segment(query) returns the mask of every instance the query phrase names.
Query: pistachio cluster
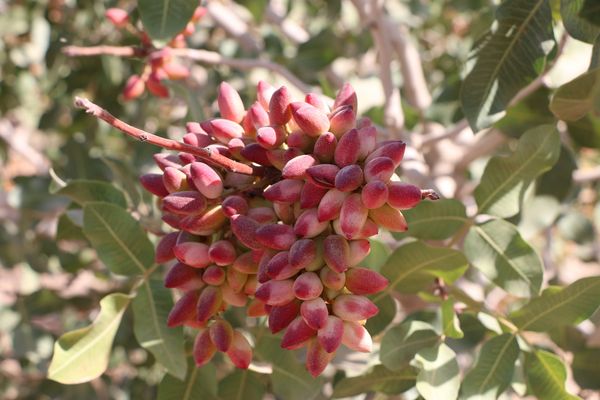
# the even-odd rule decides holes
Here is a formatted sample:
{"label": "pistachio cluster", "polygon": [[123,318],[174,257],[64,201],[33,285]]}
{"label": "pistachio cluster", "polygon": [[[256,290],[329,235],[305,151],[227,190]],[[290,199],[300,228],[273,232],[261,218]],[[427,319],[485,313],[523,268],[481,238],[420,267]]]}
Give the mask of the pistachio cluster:
{"label": "pistachio cluster", "polygon": [[247,110],[235,89],[227,83],[220,84],[218,99],[220,117],[198,123],[188,123],[184,142],[253,166],[258,174],[248,175],[223,170],[187,153],[155,155],[155,161],[163,172],[141,176],[142,186],[160,198],[164,222],[176,230],[163,237],[157,247],[157,262],[177,261],[166,275],[165,286],[182,290],[183,295],[173,308],[168,321],[169,326],[185,325],[199,328],[194,350],[196,363],[203,366],[218,351],[225,352],[236,366],[246,368],[252,360],[252,349],[245,336],[220,316],[228,306],[245,307],[249,317],[267,316],[269,328],[274,333],[284,331],[281,346],[287,349],[306,347],[306,368],[315,377],[322,372],[342,344],[356,351],[369,352],[373,342],[363,323],[379,311],[367,296],[384,290],[389,282],[385,277],[361,264],[370,252],[369,237],[377,235],[380,227],[394,232],[408,229],[401,210],[412,208],[425,198],[436,199],[435,193],[401,181],[395,173],[403,158],[406,144],[401,141],[377,142],[377,128],[366,118],[356,119],[357,95],[349,84],[344,85],[331,105],[320,95],[308,93],[302,101],[294,101],[286,87],[275,88],[261,81],[257,89],[257,99]]}

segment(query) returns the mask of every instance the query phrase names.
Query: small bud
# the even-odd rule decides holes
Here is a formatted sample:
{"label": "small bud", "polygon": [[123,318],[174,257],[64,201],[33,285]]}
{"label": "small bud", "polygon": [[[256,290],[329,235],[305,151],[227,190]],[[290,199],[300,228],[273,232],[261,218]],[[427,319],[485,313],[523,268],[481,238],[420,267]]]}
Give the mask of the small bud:
{"label": "small bud", "polygon": [[183,325],[187,321],[195,319],[196,315],[196,305],[198,300],[199,294],[198,290],[193,290],[185,293],[175,304],[168,315],[167,324],[170,327],[174,327]]}
{"label": "small bud", "polygon": [[261,225],[268,224],[273,224],[277,221],[277,217],[274,211],[271,207],[265,207],[251,207],[246,215],[257,222]]}
{"label": "small bud", "polygon": [[364,206],[368,209],[375,209],[380,207],[384,205],[388,199],[388,187],[381,181],[375,180],[366,184],[363,188],[361,192],[361,199]]}
{"label": "small bud", "polygon": [[257,143],[266,149],[273,149],[278,147],[284,142],[285,138],[285,132],[282,127],[278,126],[264,126],[257,129],[256,138]]}
{"label": "small bud", "polygon": [[353,164],[342,168],[337,174],[335,180],[335,188],[343,192],[351,192],[357,189],[362,185],[363,181],[363,172],[361,167],[357,164]]}
{"label": "small bud", "polygon": [[339,215],[342,208],[343,204],[349,193],[340,191],[336,189],[331,189],[324,196],[319,204],[318,209],[318,219],[321,221],[328,221],[336,219]]}
{"label": "small bud", "polygon": [[395,167],[394,162],[388,157],[375,157],[365,164],[364,173],[366,183],[377,180],[384,182],[388,182],[391,177],[394,173]]}
{"label": "small bud", "polygon": [[323,163],[330,163],[333,161],[336,145],[337,147],[337,138],[332,132],[326,132],[318,137],[314,145],[313,154]]}
{"label": "small bud", "polygon": [[219,286],[224,283],[225,279],[225,270],[220,267],[215,265],[211,265],[205,269],[202,275],[202,280],[208,284],[214,286]]}
{"label": "small bud", "polygon": [[354,294],[359,295],[365,295],[377,293],[385,289],[389,282],[388,280],[376,271],[366,268],[350,268],[346,273],[346,288]]}
{"label": "small bud", "polygon": [[178,170],[182,165],[179,159],[175,154],[162,153],[158,153],[153,155],[153,159],[159,168],[164,171],[167,167],[171,167]]}
{"label": "small bud", "polygon": [[326,264],[334,271],[339,272],[343,272],[349,267],[350,259],[349,261],[350,250],[348,242],[345,238],[340,235],[330,235],[325,238],[323,245],[324,250],[323,255]]}
{"label": "small bud", "polygon": [[204,268],[210,265],[211,261],[208,255],[208,247],[206,244],[197,242],[185,242],[176,245],[174,248],[174,253],[179,261],[192,267],[197,268]]}
{"label": "small bud", "polygon": [[413,208],[421,201],[422,197],[420,188],[414,185],[401,182],[391,182],[388,186],[389,195],[387,201],[390,206],[401,210]]}
{"label": "small bud", "polygon": [[211,261],[220,266],[230,265],[235,261],[236,257],[236,252],[235,248],[231,242],[227,240],[218,240],[220,241],[213,242],[210,246],[208,252]]}
{"label": "small bud", "polygon": [[359,160],[363,160],[375,149],[377,142],[377,129],[371,125],[358,128],[358,135],[360,143]]}
{"label": "small bud", "polygon": [[169,91],[167,87],[162,84],[160,78],[156,72],[151,73],[146,82],[146,88],[155,96],[161,98],[165,98],[169,97]]}
{"label": "small bud", "polygon": [[228,284],[235,293],[241,292],[247,280],[248,275],[237,270],[233,268],[226,268],[226,279]]}
{"label": "small bud", "polygon": [[314,208],[303,211],[298,218],[294,226],[294,233],[304,238],[312,238],[317,236],[325,230],[329,226],[328,221],[320,221],[317,217],[317,209]]}
{"label": "small bud", "polygon": [[342,339],[344,328],[344,322],[340,318],[333,316],[328,316],[325,324],[322,328],[318,330],[318,340],[323,348],[327,353],[331,353],[335,352],[342,343]]}
{"label": "small bud", "polygon": [[288,250],[296,240],[296,236],[292,227],[284,224],[269,224],[261,226],[256,232],[256,238],[259,243],[266,247],[278,250]]}
{"label": "small bud", "polygon": [[284,179],[268,187],[263,193],[266,199],[270,201],[276,201],[284,203],[293,203],[300,200],[300,194],[302,191],[302,187],[305,183],[300,180],[296,179]]}
{"label": "small bud", "polygon": [[163,199],[162,205],[164,210],[172,213],[186,215],[193,215],[202,213],[205,209],[207,204],[206,199],[202,194],[196,191],[184,191],[172,193],[165,197]]}
{"label": "small bud", "polygon": [[363,352],[371,352],[373,343],[372,344],[372,339],[369,333],[364,326],[356,322],[352,322],[344,321],[344,329],[342,337],[342,343],[349,348],[356,351]]}
{"label": "small bud", "polygon": [[257,85],[257,98],[262,107],[267,111],[269,110],[269,103],[272,96],[275,90],[270,84],[260,80]]}
{"label": "small bud", "polygon": [[127,11],[119,8],[110,8],[105,11],[105,16],[115,27],[119,28],[123,28],[128,24],[129,20],[129,16]]}
{"label": "small bud", "polygon": [[284,125],[290,120],[291,116],[291,111],[289,107],[291,101],[291,97],[286,87],[282,86],[277,90],[273,93],[269,101],[269,116],[271,124],[276,125]]}
{"label": "small bud", "polygon": [[269,311],[266,308],[271,306],[266,306],[262,301],[255,299],[253,299],[248,305],[246,309],[246,315],[250,317],[257,317],[269,315]]}
{"label": "small bud", "polygon": [[208,363],[212,358],[216,352],[217,348],[213,343],[210,338],[209,329],[201,329],[198,333],[195,340],[193,350],[193,354],[196,365],[198,367],[202,366]]}
{"label": "small bud", "polygon": [[345,272],[337,272],[326,266],[322,268],[319,272],[320,278],[323,284],[326,288],[331,290],[338,291],[342,289],[345,285]]}
{"label": "small bud", "polygon": [[200,275],[199,270],[178,262],[173,265],[164,278],[164,285],[168,288],[175,288],[188,291],[189,290],[199,289],[205,286]]}
{"label": "small bud", "polygon": [[230,217],[236,214],[246,214],[249,207],[246,199],[240,196],[236,195],[230,195],[225,198],[222,203],[222,207],[224,214]]}
{"label": "small bud", "polygon": [[131,100],[136,98],[140,96],[144,93],[146,85],[139,75],[131,75],[128,79],[123,90],[123,96],[126,101]]}
{"label": "small bud", "polygon": [[328,131],[330,126],[330,121],[325,113],[317,108],[307,103],[302,102],[300,103],[292,103],[290,106],[291,111],[295,122],[306,135],[316,137]]}
{"label": "small bud", "polygon": [[214,315],[216,314],[221,306],[222,302],[222,295],[221,291],[218,287],[212,286],[207,286],[201,291],[196,308],[196,321],[203,323],[207,321]]}
{"label": "small bud", "polygon": [[326,323],[329,314],[328,310],[327,305],[321,297],[318,297],[301,303],[300,309],[300,313],[304,321],[307,325],[313,329],[318,330],[324,327]]}
{"label": "small bud", "polygon": [[286,163],[282,171],[283,178],[290,179],[302,179],[305,177],[307,169],[314,166],[318,162],[314,156],[310,155],[301,155],[292,159]]}
{"label": "small bud", "polygon": [[258,262],[255,258],[252,252],[249,251],[238,256],[232,265],[233,268],[238,271],[245,274],[256,274],[258,270]]}
{"label": "small bud", "polygon": [[333,110],[345,105],[350,105],[356,113],[357,107],[357,96],[353,87],[349,83],[345,83],[342,87],[338,92],[334,101]]}
{"label": "small bud", "polygon": [[369,255],[371,248],[369,240],[363,239],[353,240],[349,241],[350,253],[350,261],[351,261],[350,265],[354,266],[358,264],[362,261]]}
{"label": "small bud", "polygon": [[165,167],[163,175],[163,183],[166,189],[171,193],[179,191],[186,190],[188,187],[186,174],[180,170],[172,167]]}
{"label": "small bud", "polygon": [[223,225],[226,220],[226,217],[220,205],[216,205],[209,209],[199,216],[189,216],[182,219],[180,223],[180,229],[181,229],[193,234],[203,236],[207,236],[211,235]]}
{"label": "small bud", "polygon": [[241,215],[235,215],[230,218],[231,224],[231,228],[233,232],[236,237],[242,244],[251,249],[259,249],[263,246],[256,240],[256,232],[260,226],[258,222],[251,218],[247,216]]}
{"label": "small bud", "polygon": [[305,102],[313,106],[327,114],[330,112],[329,106],[328,106],[324,100],[323,101],[322,95],[314,93],[308,93],[305,97]]}
{"label": "small bud", "polygon": [[223,192],[223,180],[219,174],[210,166],[199,161],[195,161],[190,166],[190,173],[192,177],[192,180],[199,192],[209,199],[215,199],[221,196]]}
{"label": "small bud", "polygon": [[335,315],[346,321],[361,321],[372,317],[378,313],[378,308],[372,301],[365,297],[357,295],[340,295],[334,300],[332,310]]}
{"label": "small bud", "polygon": [[369,217],[378,225],[393,232],[403,232],[407,230],[408,226],[404,217],[402,213],[398,210],[386,204],[380,207],[380,208],[369,210]]}
{"label": "small bud", "polygon": [[237,368],[246,369],[248,368],[252,360],[253,354],[252,349],[248,341],[242,333],[236,330],[233,334],[233,339],[230,347],[226,354],[232,362]]}
{"label": "small bud", "polygon": [[327,353],[316,338],[309,341],[307,349],[306,362],[306,368],[309,373],[314,377],[316,377],[322,373],[332,359],[335,353]]}
{"label": "small bud", "polygon": [[302,317],[298,316],[289,325],[286,330],[283,336],[281,343],[281,347],[287,349],[291,349],[298,348],[298,345],[300,345],[315,335],[316,331],[308,326],[304,321]]}
{"label": "small bud", "polygon": [[162,69],[167,76],[171,80],[180,80],[188,78],[190,74],[190,70],[184,65],[180,63],[174,61],[170,61],[162,64]]}
{"label": "small bud", "polygon": [[335,163],[341,168],[349,165],[354,164],[358,161],[360,148],[360,142],[357,129],[352,129],[341,137],[339,140],[334,153],[334,157]]}
{"label": "small bud", "polygon": [[309,181],[304,184],[301,192],[300,199],[300,209],[315,208],[319,206],[321,200],[328,191],[329,190]]}
{"label": "small bud", "polygon": [[294,293],[296,297],[301,300],[310,300],[319,297],[323,290],[323,286],[318,275],[313,272],[304,272],[295,279],[293,286]]}
{"label": "small bud", "polygon": [[361,199],[361,195],[357,193],[353,193],[345,199],[340,212],[340,227],[346,238],[351,239],[357,238],[367,218],[369,210],[364,206]]}
{"label": "small bud", "polygon": [[259,102],[254,102],[251,106],[248,111],[247,115],[250,120],[255,131],[263,127],[266,127],[270,125],[270,121],[269,114],[265,110],[260,104]]}
{"label": "small bud", "polygon": [[227,119],[214,119],[210,121],[210,125],[212,129],[212,133],[213,137],[223,144],[227,144],[231,139],[236,138],[240,138],[244,136],[244,130],[241,125],[237,123]]}
{"label": "small bud", "polygon": [[335,184],[335,180],[340,168],[333,164],[319,164],[321,165],[310,166],[306,171],[306,176],[310,182],[321,187],[326,188],[333,188]]}
{"label": "small bud", "polygon": [[268,324],[270,331],[274,334],[288,327],[291,322],[297,317],[300,309],[300,305],[297,300],[293,300],[288,303],[280,306],[274,306],[270,309],[268,320]]}
{"label": "small bud", "polygon": [[355,122],[356,116],[354,111],[352,107],[348,105],[337,108],[330,117],[330,130],[336,137],[340,137],[346,133],[355,126]]}
{"label": "small bud", "polygon": [[238,92],[230,85],[226,82],[222,82],[218,89],[218,105],[221,116],[236,123],[240,123],[244,117],[245,113],[244,105]]}
{"label": "small bud", "polygon": [[271,162],[268,156],[269,151],[257,143],[250,143],[240,150],[240,155],[249,161],[265,166],[271,166]]}
{"label": "small bud", "polygon": [[140,176],[140,181],[143,187],[149,192],[159,197],[166,197],[169,193],[164,184],[162,174],[149,173],[144,175]]}
{"label": "small bud", "polygon": [[269,281],[262,284],[258,287],[255,293],[255,297],[260,300],[269,305],[278,306],[286,304],[294,299],[293,286],[293,280],[282,280],[278,281],[272,280],[274,281]]}
{"label": "small bud", "polygon": [[232,343],[233,339],[234,332],[232,326],[225,320],[221,319],[217,319],[208,329],[211,341],[215,346],[218,351],[223,352],[228,351]]}
{"label": "small bud", "polygon": [[384,144],[380,147],[376,149],[366,158],[365,163],[367,163],[373,159],[377,157],[387,157],[393,161],[395,169],[399,166],[404,156],[406,145],[403,141],[391,141]]}
{"label": "small bud", "polygon": [[155,256],[155,262],[159,264],[165,263],[175,258],[174,249],[175,244],[176,246],[177,238],[180,232],[171,232],[161,238],[156,247]]}

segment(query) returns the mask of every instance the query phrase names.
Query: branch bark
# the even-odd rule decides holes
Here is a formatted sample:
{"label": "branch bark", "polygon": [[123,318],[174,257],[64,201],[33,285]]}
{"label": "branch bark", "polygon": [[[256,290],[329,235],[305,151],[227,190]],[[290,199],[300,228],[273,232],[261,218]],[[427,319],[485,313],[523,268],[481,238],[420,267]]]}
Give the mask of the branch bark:
{"label": "branch bark", "polygon": [[212,164],[223,168],[229,171],[249,175],[261,176],[264,170],[259,167],[255,167],[232,160],[218,153],[206,148],[193,146],[173,140],[161,137],[132,126],[115,117],[107,111],[86,98],[76,97],[74,103],[77,108],[83,109],[88,113],[108,123],[117,129],[134,138],[166,149],[188,153],[198,157]]}

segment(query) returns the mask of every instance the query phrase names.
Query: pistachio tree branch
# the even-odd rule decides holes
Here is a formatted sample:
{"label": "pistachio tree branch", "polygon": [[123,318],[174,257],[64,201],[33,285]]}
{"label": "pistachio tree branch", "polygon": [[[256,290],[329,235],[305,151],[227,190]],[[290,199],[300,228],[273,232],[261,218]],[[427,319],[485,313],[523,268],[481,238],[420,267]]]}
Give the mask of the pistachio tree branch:
{"label": "pistachio tree branch", "polygon": [[229,171],[235,172],[248,175],[262,175],[262,168],[255,167],[232,160],[218,153],[207,148],[193,146],[173,140],[161,137],[130,125],[115,117],[107,111],[86,98],[76,97],[74,103],[77,108],[83,109],[88,113],[108,123],[117,129],[134,138],[166,149],[188,153],[198,157],[214,165],[219,166]]}

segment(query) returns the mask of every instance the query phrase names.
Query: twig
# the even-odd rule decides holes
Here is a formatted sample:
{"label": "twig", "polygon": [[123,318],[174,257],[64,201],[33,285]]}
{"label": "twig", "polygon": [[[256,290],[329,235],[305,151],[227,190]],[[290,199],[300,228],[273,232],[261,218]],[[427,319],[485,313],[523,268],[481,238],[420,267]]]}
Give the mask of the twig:
{"label": "twig", "polygon": [[[169,48],[169,54],[179,57],[186,58],[205,64],[212,65],[223,65],[242,70],[261,68],[266,69],[279,75],[303,92],[310,92],[315,90],[312,87],[302,81],[286,68],[280,65],[267,60],[227,58],[215,52],[205,50],[184,48]],[[152,56],[145,50],[140,48],[128,46],[96,46],[90,47],[68,46],[63,49],[63,53],[69,56],[87,56],[110,55],[124,57],[139,57]],[[157,52],[165,49],[158,49]]]}
{"label": "twig", "polygon": [[263,68],[271,71],[281,76],[295,86],[301,91],[305,93],[313,91],[311,86],[303,82],[285,67],[267,60],[255,59],[242,59],[225,57],[216,52],[198,49],[191,49],[183,48],[181,49],[171,49],[171,54],[177,56],[186,58],[206,64],[211,65],[223,65],[242,70],[258,68]]}
{"label": "twig", "polygon": [[466,119],[462,119],[452,127],[447,130],[443,132],[424,137],[420,145],[420,149],[424,149],[444,139],[450,138],[455,136],[459,134],[464,130],[469,128],[469,124]]}
{"label": "twig", "polygon": [[235,172],[248,175],[262,175],[263,169],[254,167],[232,160],[218,153],[205,148],[193,146],[183,143],[161,137],[132,126],[118,119],[104,109],[85,98],[76,97],[74,103],[77,108],[83,109],[97,118],[101,119],[130,136],[143,142],[147,142],[154,145],[170,150],[179,151],[191,154],[229,171]]}
{"label": "twig", "polygon": [[389,36],[386,33],[386,28],[383,22],[383,4],[378,0],[372,0],[367,4],[368,0],[352,0],[362,18],[369,25],[371,32],[377,51],[379,62],[380,79],[384,93],[384,120],[385,124],[392,132],[394,136],[399,137],[403,130],[404,122],[404,114],[402,109],[400,91],[393,83],[391,66],[392,60],[391,54],[393,50]]}
{"label": "twig", "polygon": [[427,85],[424,75],[422,61],[418,51],[412,42],[409,37],[408,29],[404,26],[397,23],[389,17],[384,17],[382,21],[388,34],[391,38],[392,43],[398,59],[400,63],[403,79],[403,84],[406,97],[409,103],[423,113],[431,104],[432,97]]}
{"label": "twig", "polygon": [[79,46],[67,46],[62,49],[62,52],[66,55],[71,57],[80,56],[90,56],[109,55],[123,57],[144,57],[148,55],[148,51],[145,49],[140,47],[126,46],[106,46],[103,45],[99,46],[93,46],[89,47]]}
{"label": "twig", "polygon": [[600,180],[600,165],[595,167],[586,169],[578,169],[573,172],[573,178],[575,182],[580,184],[585,183],[593,182],[599,180]]}

